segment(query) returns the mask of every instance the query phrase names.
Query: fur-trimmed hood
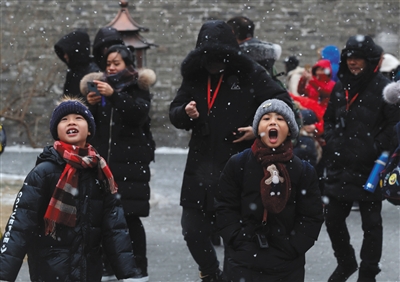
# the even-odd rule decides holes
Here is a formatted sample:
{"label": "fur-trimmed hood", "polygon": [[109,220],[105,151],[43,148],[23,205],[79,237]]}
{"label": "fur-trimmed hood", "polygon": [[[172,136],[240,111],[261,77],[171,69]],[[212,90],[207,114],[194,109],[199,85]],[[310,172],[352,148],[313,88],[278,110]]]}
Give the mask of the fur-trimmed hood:
{"label": "fur-trimmed hood", "polygon": [[386,86],[383,90],[383,96],[385,101],[391,104],[396,104],[400,103],[400,79],[399,81],[390,83],[391,84],[386,85]]}
{"label": "fur-trimmed hood", "polygon": [[[155,72],[151,69],[145,69],[141,68],[143,69],[138,69],[138,85],[140,89],[147,90],[156,82],[156,76]],[[105,81],[105,78],[104,73],[100,72],[93,72],[95,73],[90,73],[84,76],[80,82],[80,90],[82,94],[82,95],[87,96],[88,92],[87,82],[91,82],[94,80],[98,80]]]}
{"label": "fur-trimmed hood", "polygon": [[222,61],[227,64],[225,71],[226,72],[234,73],[239,76],[250,76],[252,71],[254,70],[253,61],[241,51],[230,26],[223,21],[216,20],[204,23],[199,32],[195,49],[190,52],[181,64],[181,73],[184,79],[195,79],[199,77],[208,75],[208,73],[204,67],[205,60],[217,60]]}

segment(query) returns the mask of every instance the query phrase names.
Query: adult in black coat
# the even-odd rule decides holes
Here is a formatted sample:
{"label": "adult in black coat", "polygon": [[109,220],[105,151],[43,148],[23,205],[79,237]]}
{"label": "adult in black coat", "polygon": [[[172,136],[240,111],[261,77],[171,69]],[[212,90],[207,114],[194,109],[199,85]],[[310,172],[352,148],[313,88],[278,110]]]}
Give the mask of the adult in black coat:
{"label": "adult in black coat", "polygon": [[[146,239],[144,227],[139,217],[148,217],[150,208],[149,204],[150,194],[150,171],[149,164],[154,158],[155,143],[151,138],[149,113],[151,104],[149,88],[155,81],[155,74],[151,69],[137,70],[134,67],[133,57],[128,47],[121,45],[112,45],[104,56],[107,61],[106,73],[95,73],[86,75],[81,81],[81,92],[85,95],[96,122],[97,132],[91,143],[107,161],[119,187],[119,191],[130,233],[137,265],[142,271],[143,275],[147,277]],[[89,91],[87,87],[87,81],[94,81],[97,86],[100,95]],[[123,64],[125,66],[120,70],[116,69]]]}
{"label": "adult in black coat", "polygon": [[222,21],[209,21],[202,25],[199,33],[195,49],[188,54],[181,65],[182,83],[170,107],[169,117],[173,125],[178,129],[192,130],[187,161],[184,174],[181,193],[180,203],[183,208],[182,221],[183,234],[192,255],[199,267],[201,278],[208,279],[213,276],[219,276],[219,265],[214,248],[209,240],[214,218],[214,193],[222,170],[228,159],[233,155],[251,146],[252,141],[255,137],[250,126],[257,107],[265,100],[273,97],[281,99],[291,105],[289,94],[271,79],[264,68],[242,53],[229,25]]}
{"label": "adult in black coat", "polygon": [[324,148],[324,154],[326,162],[326,175],[324,193],[330,201],[326,204],[325,216],[327,229],[338,265],[328,281],[345,281],[358,267],[354,250],[350,243],[350,236],[346,224],[346,218],[350,212],[354,200],[359,202],[364,237],[360,255],[361,259],[358,281],[375,281],[375,277],[380,271],[379,264],[382,248],[382,220],[381,215],[382,199],[380,189],[372,193],[363,189],[376,160],[383,151],[390,151],[392,147],[391,140],[394,133],[393,129],[399,118],[399,110],[397,106],[391,105],[384,101],[382,94],[383,89],[390,81],[378,71],[382,53],[382,48],[375,44],[371,37],[358,35],[349,38],[341,54],[341,60],[338,74],[339,80],[333,89],[327,109],[324,116],[324,128],[326,144]]}
{"label": "adult in black coat", "polygon": [[70,227],[59,224],[57,228],[56,239],[45,235],[45,225],[44,216],[58,181],[67,163],[52,146],[46,146],[37,159],[36,166],[28,175],[25,180],[22,188],[18,194],[2,242],[0,257],[0,281],[15,281],[26,254],[28,258],[30,277],[32,281],[101,281],[102,273],[102,262],[100,246],[110,259],[116,276],[120,279],[135,276],[134,268],[135,262],[124,216],[124,212],[117,194],[111,194],[100,182],[97,167],[90,169],[80,169],[79,174],[79,193],[74,201],[78,215],[75,227]]}
{"label": "adult in black coat", "polygon": [[68,66],[63,92],[70,97],[82,97],[80,90],[80,82],[84,75],[93,72],[99,71],[99,69],[90,57],[90,42],[89,35],[85,32],[80,30],[76,30],[64,36],[54,45],[55,54]]}

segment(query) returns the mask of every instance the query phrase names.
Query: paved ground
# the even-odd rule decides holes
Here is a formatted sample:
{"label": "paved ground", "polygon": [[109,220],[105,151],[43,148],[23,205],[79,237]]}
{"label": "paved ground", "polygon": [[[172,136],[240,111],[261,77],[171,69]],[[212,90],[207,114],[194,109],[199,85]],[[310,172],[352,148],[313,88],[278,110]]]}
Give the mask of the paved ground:
{"label": "paved ground", "polygon": [[[179,205],[179,199],[180,185],[186,156],[182,154],[164,154],[160,149],[156,156],[156,162],[152,164],[152,197],[151,201],[152,207],[149,218],[143,219],[147,235],[147,240],[150,282],[161,281],[172,281],[176,282],[191,281],[196,282],[200,281],[197,268],[186,247],[181,234],[180,221],[181,209]],[[389,282],[400,281],[400,208],[384,202],[383,211],[384,238],[383,255],[381,261],[382,272],[377,277],[378,282]],[[306,281],[326,281],[336,265],[328,236],[323,225],[319,239],[311,250],[307,253],[306,276]],[[359,212],[352,212],[348,220],[349,228],[352,234],[352,243],[359,253],[362,236]],[[16,281],[29,281],[29,277],[26,263],[25,262]],[[5,154],[0,157],[0,173],[12,169],[9,164],[4,168]],[[223,247],[217,247],[217,252],[221,262],[223,259]],[[354,274],[348,281],[353,282],[357,280],[357,274]],[[0,178],[0,192],[4,183],[4,178]],[[18,171],[22,171],[17,159],[15,160]]]}

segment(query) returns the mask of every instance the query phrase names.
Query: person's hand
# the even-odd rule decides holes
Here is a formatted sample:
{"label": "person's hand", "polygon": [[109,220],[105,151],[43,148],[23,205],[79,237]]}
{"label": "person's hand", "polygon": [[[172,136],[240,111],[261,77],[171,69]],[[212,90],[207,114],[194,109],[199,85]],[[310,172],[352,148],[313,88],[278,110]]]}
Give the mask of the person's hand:
{"label": "person's hand", "polygon": [[94,84],[95,82],[97,86],[97,88],[100,94],[107,97],[113,95],[114,91],[114,89],[106,82],[105,82],[98,80],[93,80]]}
{"label": "person's hand", "polygon": [[96,92],[89,92],[86,98],[87,102],[91,105],[94,105],[100,102],[101,102],[101,97],[102,97],[101,95],[97,95]]}
{"label": "person's hand", "polygon": [[186,113],[189,117],[193,119],[197,119],[199,116],[199,112],[197,111],[196,102],[194,101],[192,101],[188,103],[185,108]]}
{"label": "person's hand", "polygon": [[240,127],[236,130],[244,135],[234,140],[233,143],[236,143],[241,142],[245,140],[251,140],[256,138],[256,136],[254,134],[252,126],[249,126],[245,127]]}
{"label": "person's hand", "polygon": [[310,71],[306,70],[304,72],[303,70],[302,77],[308,82],[312,77],[312,75]]}

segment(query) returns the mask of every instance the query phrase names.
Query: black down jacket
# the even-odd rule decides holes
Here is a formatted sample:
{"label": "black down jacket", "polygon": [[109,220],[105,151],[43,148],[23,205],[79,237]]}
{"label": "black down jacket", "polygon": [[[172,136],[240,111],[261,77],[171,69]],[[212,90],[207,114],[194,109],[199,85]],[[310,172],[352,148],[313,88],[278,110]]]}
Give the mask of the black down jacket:
{"label": "black down jacket", "polygon": [[0,280],[15,281],[26,253],[28,258],[30,277],[32,281],[101,281],[102,271],[101,245],[109,258],[116,276],[120,279],[133,277],[135,264],[131,243],[125,220],[123,210],[117,195],[113,195],[101,187],[97,178],[97,169],[87,169],[79,171],[79,194],[76,198],[77,216],[77,222],[75,227],[69,227],[58,224],[56,228],[56,240],[51,236],[44,236],[44,216],[53,192],[66,163],[59,155],[52,146],[44,148],[43,153],[38,157],[36,167],[27,175],[22,188],[18,194],[1,243],[0,262]]}
{"label": "black down jacket", "polygon": [[[149,165],[154,158],[155,143],[154,143],[150,129],[150,119],[149,114],[151,103],[149,88],[155,81],[155,73],[149,69],[139,69],[138,83],[122,88],[109,97],[103,97],[103,101],[95,105],[88,105],[95,119],[96,125],[96,134],[91,142],[100,155],[104,157],[109,165],[111,170],[118,185],[124,210],[126,216],[132,215],[137,216],[148,216],[150,208],[149,204],[150,194],[150,188],[149,183],[151,175]],[[97,73],[87,75],[82,79],[81,86],[81,92],[85,94],[88,92],[86,82],[94,79],[102,79],[102,74]]]}
{"label": "black down jacket", "polygon": [[[345,201],[370,201],[381,200],[381,190],[376,188],[375,193],[367,192],[363,188],[376,160],[383,151],[390,151],[395,148],[393,144],[394,127],[399,120],[399,106],[386,103],[382,95],[383,89],[390,81],[376,70],[380,59],[381,51],[371,40],[358,41],[356,37],[351,37],[346,44],[346,48],[342,52],[339,73],[339,79],[332,91],[326,112],[324,116],[324,131],[326,143],[324,150],[324,156],[327,168],[327,173],[324,185],[324,194]],[[346,57],[348,52],[366,58],[366,70],[359,75],[361,82],[356,94],[353,87],[349,88],[347,97],[345,88],[347,83],[351,83],[357,79],[351,74],[346,64]]]}
{"label": "black down jacket", "polygon": [[[264,209],[261,198],[260,183],[264,176],[264,172],[261,165],[256,159],[250,148],[230,158],[221,175],[216,195],[216,222],[217,228],[224,240],[226,251],[228,258],[227,263],[233,266],[251,269],[255,271],[269,273],[285,272],[289,273],[305,264],[305,253],[313,246],[319,235],[323,220],[321,196],[315,171],[311,165],[295,156],[285,164],[291,180],[291,193],[285,208],[279,214],[267,213],[267,225],[262,225]],[[257,238],[256,233],[267,235],[269,248],[260,248]],[[244,277],[246,282],[252,279]]]}
{"label": "black down jacket", "polygon": [[[231,156],[251,146],[253,141],[248,141],[233,143],[232,133],[238,128],[251,125],[258,106],[267,99],[278,98],[292,106],[289,94],[271,79],[264,68],[242,53],[229,26],[220,21],[212,21],[203,25],[199,33],[196,48],[188,54],[182,63],[181,70],[183,81],[175,97],[170,106],[169,116],[172,124],[179,129],[192,130],[187,161],[183,179],[180,203],[182,206],[200,209],[213,210],[214,192],[220,175],[225,164]],[[208,115],[207,90],[208,73],[203,66],[204,54],[210,54],[216,57],[228,57],[227,64],[219,91],[214,103]],[[192,100],[196,102],[200,117],[193,120],[185,112],[186,105]]]}

